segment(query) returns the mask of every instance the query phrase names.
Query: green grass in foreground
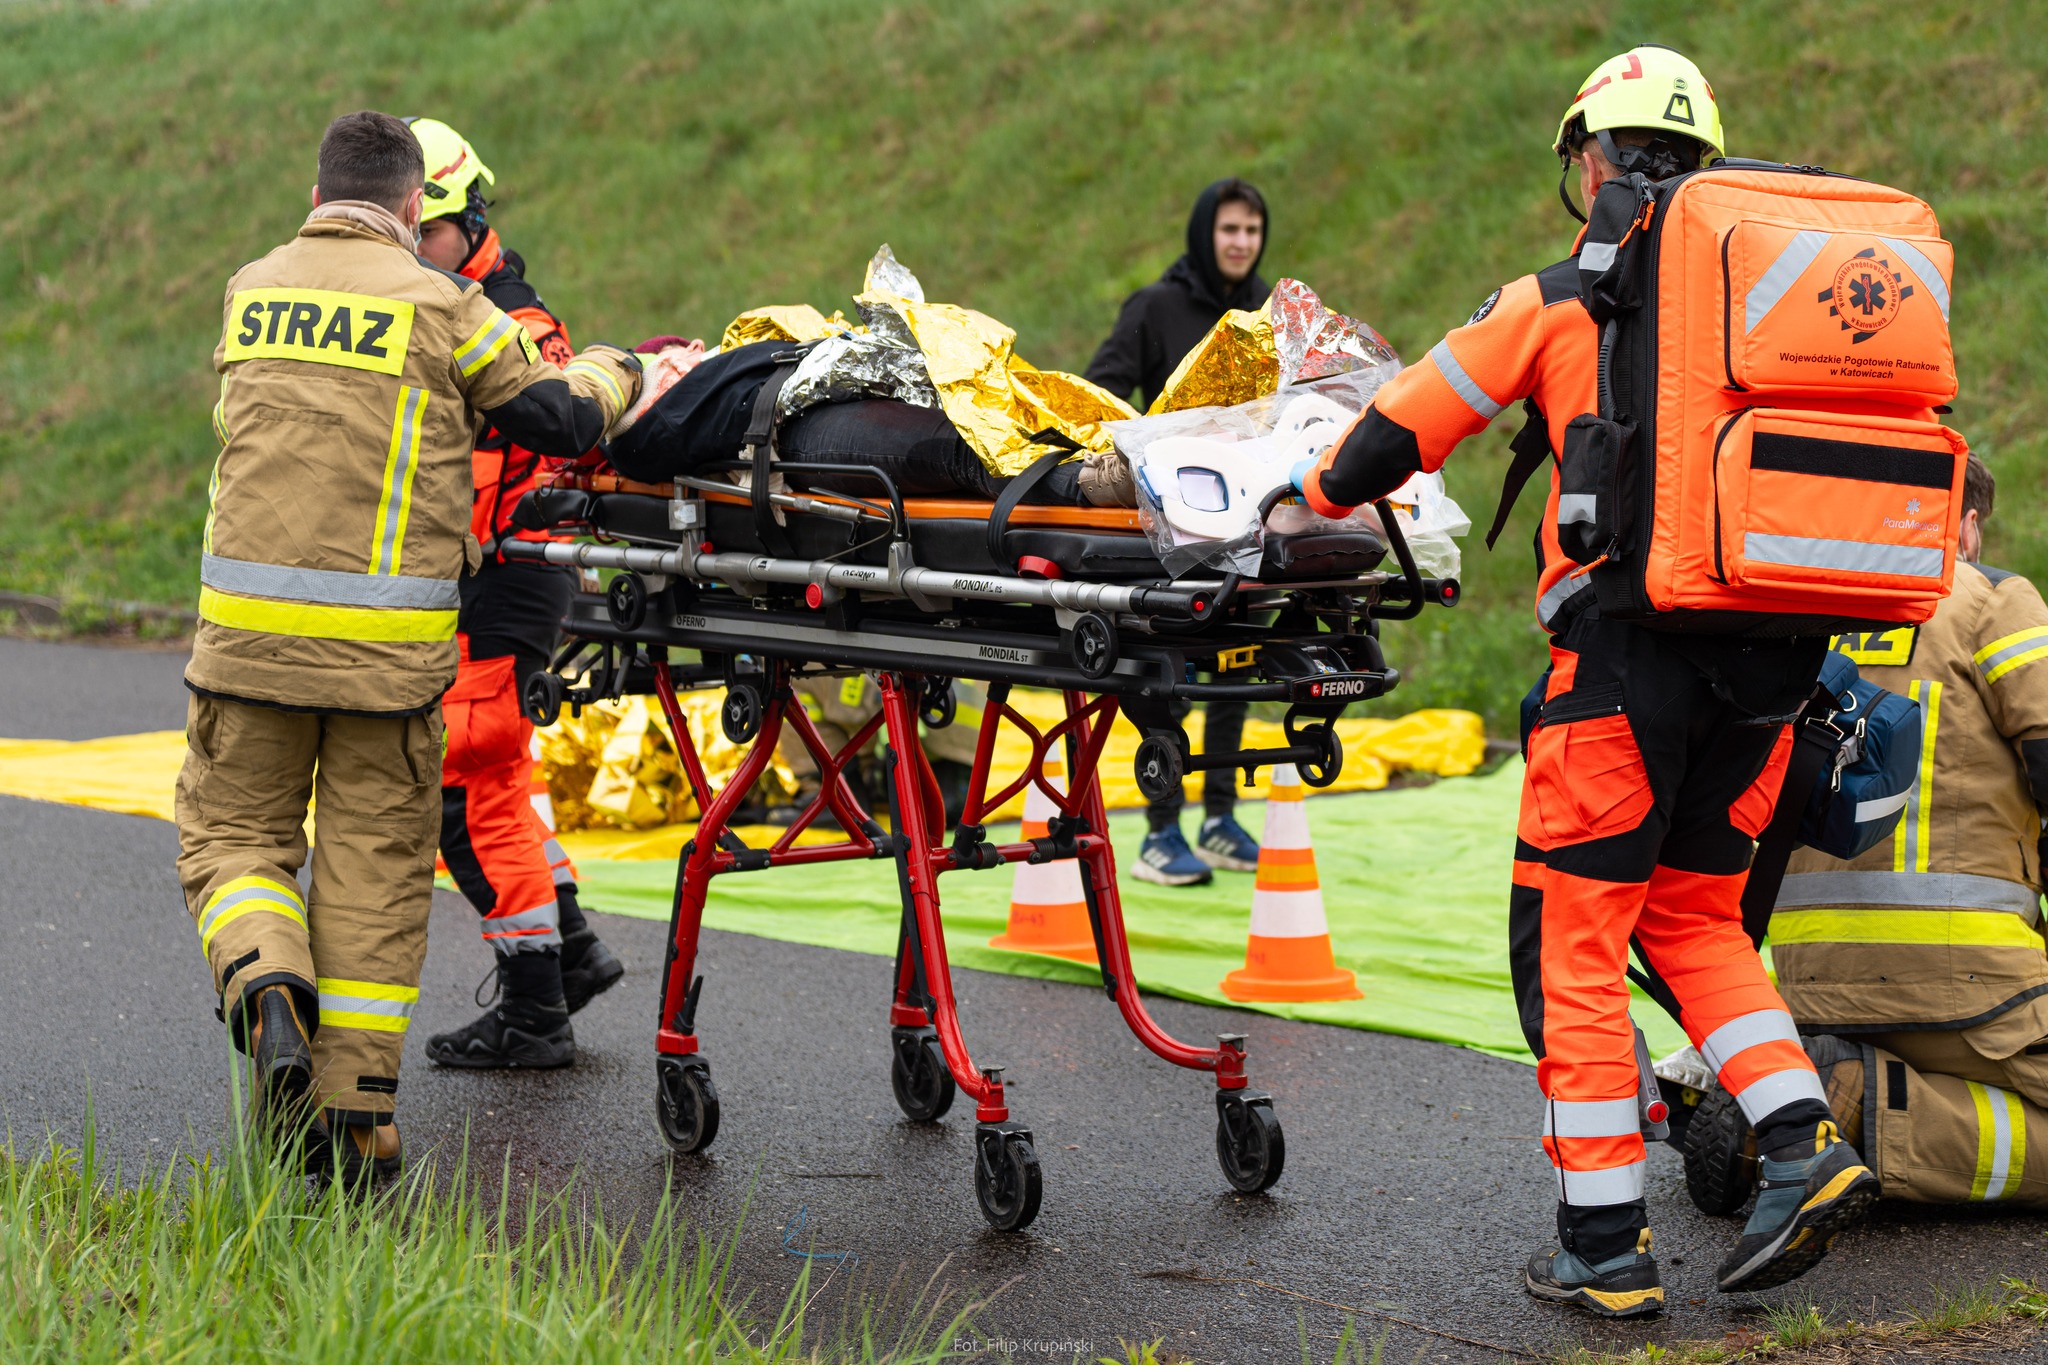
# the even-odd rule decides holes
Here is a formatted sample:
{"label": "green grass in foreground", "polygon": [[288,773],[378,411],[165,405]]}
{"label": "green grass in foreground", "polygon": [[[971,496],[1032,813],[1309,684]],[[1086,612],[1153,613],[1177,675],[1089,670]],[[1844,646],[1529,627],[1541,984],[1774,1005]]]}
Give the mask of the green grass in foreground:
{"label": "green grass in foreground", "polygon": [[[636,4],[626,0],[314,0],[278,7],[224,0],[14,0],[0,14],[0,451],[0,587],[92,600],[191,605],[207,473],[221,287],[231,270],[286,238],[302,219],[319,131],[334,114],[365,106],[445,117],[471,135],[498,174],[494,220],[578,338],[628,342],[657,331],[714,336],[738,310],[772,302],[844,307],[875,244],[888,240],[936,298],[978,307],[1019,329],[1018,352],[1044,367],[1082,368],[1126,295],[1172,261],[1194,191],[1220,174],[1248,175],[1274,206],[1266,276],[1298,276],[1416,358],[1502,281],[1558,259],[1572,239],[1546,149],[1564,100],[1594,63],[1640,40],[1684,47],[1713,78],[1735,153],[1814,163],[1903,186],[1931,200],[1957,248],[1954,316],[1962,392],[1954,419],[2001,476],[2001,510],[1988,531],[1991,562],[2040,577],[2048,567],[2048,519],[2033,514],[2048,478],[2048,222],[2048,28],[2039,3],[1732,0],[1728,3],[1436,0],[1426,5],[1023,0]],[[1393,703],[1478,706],[1499,734],[1543,653],[1528,611],[1533,493],[1493,555],[1467,541],[1467,605],[1424,630],[1390,626],[1389,655],[1409,676]],[[1483,529],[1505,461],[1512,411],[1447,467],[1452,490]]]}
{"label": "green grass in foreground", "polygon": [[416,1163],[394,1191],[362,1206],[236,1156],[188,1160],[138,1181],[116,1180],[99,1167],[89,1142],[82,1153],[53,1147],[30,1160],[0,1149],[0,1359],[16,1365],[68,1362],[244,1362],[266,1358],[331,1365],[452,1362],[606,1365],[610,1362],[868,1362],[910,1365],[944,1359],[958,1324],[914,1307],[897,1315],[908,1325],[884,1329],[880,1310],[860,1312],[835,1330],[806,1329],[805,1308],[816,1287],[805,1274],[780,1311],[736,1296],[727,1276],[733,1242],[714,1243],[687,1232],[665,1199],[643,1225],[616,1229],[572,1192],[510,1194],[487,1202],[462,1164],[438,1184],[432,1162]]}

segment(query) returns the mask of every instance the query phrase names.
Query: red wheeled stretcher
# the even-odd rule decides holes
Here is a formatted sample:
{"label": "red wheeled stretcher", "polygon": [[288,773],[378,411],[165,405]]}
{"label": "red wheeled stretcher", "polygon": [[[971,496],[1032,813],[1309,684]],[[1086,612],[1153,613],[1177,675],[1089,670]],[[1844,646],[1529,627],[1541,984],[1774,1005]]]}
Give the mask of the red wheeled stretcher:
{"label": "red wheeled stretcher", "polygon": [[[1403,572],[1379,571],[1387,546],[1366,531],[1268,538],[1258,576],[1169,577],[1129,511],[901,499],[881,471],[868,471],[885,495],[777,493],[693,476],[658,486],[587,474],[528,496],[520,524],[584,533],[586,542],[507,542],[511,556],[617,571],[604,594],[579,595],[553,669],[532,679],[524,702],[537,724],[551,724],[561,708],[637,692],[658,696],[702,818],[681,856],[656,1040],[659,1126],[674,1151],[700,1151],[718,1132],[720,1100],[695,1030],[703,985],[696,950],[712,877],[827,861],[894,860],[904,908],[891,1003],[893,1092],[913,1121],[937,1121],[963,1090],[976,1106],[976,1196],[987,1222],[1005,1232],[1030,1225],[1040,1206],[1041,1177],[1030,1128],[1012,1117],[1001,1069],[974,1063],[956,1010],[940,908],[942,874],[1077,858],[1105,989],[1138,1041],[1164,1060],[1215,1077],[1216,1147],[1226,1180],[1239,1191],[1263,1191],[1281,1176],[1286,1147],[1270,1096],[1249,1086],[1243,1035],[1223,1034],[1211,1047],[1175,1040],[1151,1018],[1135,985],[1098,767],[1119,708],[1144,732],[1136,762],[1140,790],[1160,796],[1192,769],[1294,763],[1311,786],[1335,781],[1343,758],[1332,723],[1348,704],[1385,694],[1399,679],[1380,653],[1377,622],[1456,602],[1457,582],[1421,579],[1396,529],[1388,536]],[[730,828],[734,813],[769,764],[786,727],[817,761],[822,789],[769,847],[749,847]],[[1286,702],[1286,746],[1194,757],[1170,706],[1175,699]],[[989,683],[965,809],[951,829],[919,727],[951,724],[955,677]],[[876,678],[883,709],[835,753],[790,690],[793,677],[859,672]],[[682,689],[723,687],[722,729],[746,750],[736,773],[713,790],[676,700]],[[1059,809],[1042,839],[993,843],[983,820],[1032,784]],[[878,733],[886,739],[888,828],[863,807],[845,773]],[[999,727],[1007,722],[1030,742],[1029,768],[999,789],[990,771]],[[1016,684],[1062,691],[1065,718],[1042,730],[1007,702]],[[1042,764],[1056,744],[1065,750],[1069,791],[1046,781]],[[799,837],[828,816],[846,835],[838,842],[799,845]]]}

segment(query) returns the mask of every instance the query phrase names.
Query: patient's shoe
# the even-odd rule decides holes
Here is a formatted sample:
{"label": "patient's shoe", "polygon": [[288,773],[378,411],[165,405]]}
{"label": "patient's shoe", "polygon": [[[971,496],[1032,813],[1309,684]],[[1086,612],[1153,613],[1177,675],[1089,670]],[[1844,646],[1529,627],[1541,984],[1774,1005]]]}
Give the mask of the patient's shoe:
{"label": "patient's shoe", "polygon": [[1260,845],[1232,815],[1206,818],[1199,829],[1196,854],[1205,863],[1212,867],[1234,871],[1253,872],[1257,870]]}
{"label": "patient's shoe", "polygon": [[1176,825],[1148,834],[1130,871],[1138,879],[1166,886],[1180,886],[1206,884],[1213,880],[1212,868],[1192,851]]}

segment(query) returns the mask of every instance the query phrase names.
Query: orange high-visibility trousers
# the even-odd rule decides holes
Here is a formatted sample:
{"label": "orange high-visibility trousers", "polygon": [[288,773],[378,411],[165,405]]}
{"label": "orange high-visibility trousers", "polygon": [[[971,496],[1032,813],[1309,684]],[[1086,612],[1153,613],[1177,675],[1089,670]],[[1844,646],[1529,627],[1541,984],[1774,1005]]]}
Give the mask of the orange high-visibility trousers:
{"label": "orange high-visibility trousers", "polygon": [[456,884],[482,916],[482,937],[500,954],[560,947],[557,877],[547,850],[553,832],[543,825],[532,801],[532,727],[519,708],[516,691],[517,664],[511,655],[479,661],[468,659],[466,647],[456,683],[444,700],[449,745],[443,769],[441,851]]}
{"label": "orange high-visibility trousers", "polygon": [[1823,1092],[1788,1015],[1742,927],[1739,901],[1755,836],[1769,820],[1784,774],[1792,737],[1784,719],[1811,690],[1825,642],[1749,642],[1718,638],[1682,638],[1601,620],[1589,611],[1555,637],[1544,701],[1529,737],[1511,906],[1511,954],[1520,1014],[1544,1097],[1543,1142],[1557,1175],[1561,1226],[1593,1260],[1627,1249],[1642,1225],[1645,1152],[1636,1105],[1638,1087],[1626,972],[1630,943],[1673,989],[1687,1031],[1767,1143],[1775,1129],[1828,1118]]}

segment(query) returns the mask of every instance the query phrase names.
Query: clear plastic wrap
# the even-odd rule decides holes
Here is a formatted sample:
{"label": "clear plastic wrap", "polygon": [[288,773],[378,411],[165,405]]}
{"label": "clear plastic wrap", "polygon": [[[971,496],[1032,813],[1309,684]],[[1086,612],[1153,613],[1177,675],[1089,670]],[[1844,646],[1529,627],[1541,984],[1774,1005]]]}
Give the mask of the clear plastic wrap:
{"label": "clear plastic wrap", "polygon": [[[1373,367],[1326,376],[1232,406],[1195,408],[1105,424],[1133,471],[1141,522],[1167,570],[1177,575],[1199,567],[1255,573],[1263,553],[1264,526],[1255,510],[1266,494],[1287,484],[1294,462],[1318,455],[1400,365],[1391,359]],[[1332,523],[1299,509],[1313,520],[1302,531],[1351,524],[1379,528],[1365,508],[1343,523]]]}

